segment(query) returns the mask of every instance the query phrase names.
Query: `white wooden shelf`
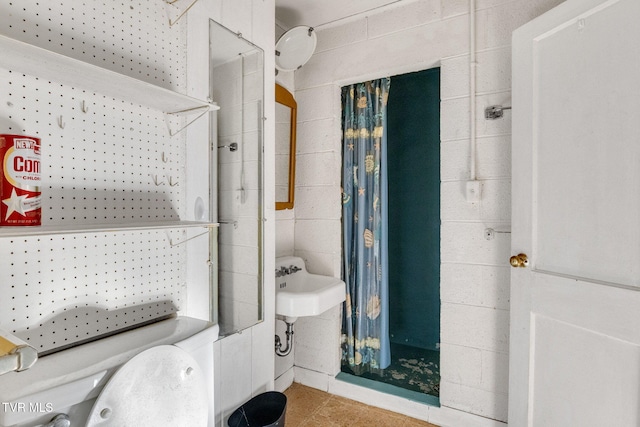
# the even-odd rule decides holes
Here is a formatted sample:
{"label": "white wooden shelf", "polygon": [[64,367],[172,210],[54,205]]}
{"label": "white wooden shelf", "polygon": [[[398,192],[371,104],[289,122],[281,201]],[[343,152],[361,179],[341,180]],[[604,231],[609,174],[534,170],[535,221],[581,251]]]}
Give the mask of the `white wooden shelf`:
{"label": "white wooden shelf", "polygon": [[109,70],[26,43],[4,36],[0,34],[0,67],[10,70],[97,93],[172,114],[183,112],[201,112],[206,109],[211,111],[220,109],[218,105],[191,97]]}
{"label": "white wooden shelf", "polygon": [[[23,1],[4,2],[0,10],[17,22],[0,32],[0,73],[3,87],[0,114],[5,126],[0,133],[24,133],[42,138],[42,226],[0,227],[0,280],[3,290],[0,324],[42,354],[104,336],[114,331],[183,313],[216,316],[208,300],[215,297],[217,274],[217,224],[199,213],[188,215],[197,195],[214,214],[210,202],[216,190],[211,170],[212,126],[218,106],[206,95],[186,96],[187,44],[186,13],[196,0],[177,0],[166,9],[156,1],[103,2],[79,11],[75,0],[60,0],[47,11],[43,2]],[[177,134],[196,120],[203,126],[189,126],[189,133]],[[55,353],[40,359],[32,369],[39,366]],[[208,55],[208,43],[202,43],[202,54]],[[191,294],[203,295],[197,301],[187,298]],[[171,29],[164,16],[177,23]],[[88,315],[100,321],[87,322]],[[66,316],[70,309],[77,315]]]}
{"label": "white wooden shelf", "polygon": [[[11,71],[44,79],[51,82],[70,86],[163,112],[172,136],[183,128],[173,131],[167,117],[172,116],[183,116],[198,114],[196,119],[208,111],[218,110],[219,106],[214,103],[201,100],[79,60],[44,49],[0,34],[0,67]],[[0,227],[0,238],[89,233],[102,233],[143,230],[175,229],[199,227],[212,227],[218,225],[207,222],[185,221],[141,221],[130,223],[119,223],[46,225],[29,227]]]}
{"label": "white wooden shelf", "polygon": [[0,238],[37,236],[71,234],[94,233],[104,233],[128,231],[154,230],[169,229],[200,228],[208,228],[219,227],[218,223],[203,222],[195,221],[161,221],[153,222],[149,222],[114,224],[78,224],[56,225],[29,226],[17,227],[0,227]]}

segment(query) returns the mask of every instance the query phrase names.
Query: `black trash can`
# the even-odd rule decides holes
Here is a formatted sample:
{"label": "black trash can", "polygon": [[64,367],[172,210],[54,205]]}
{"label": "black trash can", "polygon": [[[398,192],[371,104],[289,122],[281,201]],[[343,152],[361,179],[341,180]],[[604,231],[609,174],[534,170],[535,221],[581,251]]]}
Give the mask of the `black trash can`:
{"label": "black trash can", "polygon": [[285,424],[285,418],[287,398],[283,393],[273,391],[269,391],[256,396],[234,411],[228,420],[228,427],[283,427]]}

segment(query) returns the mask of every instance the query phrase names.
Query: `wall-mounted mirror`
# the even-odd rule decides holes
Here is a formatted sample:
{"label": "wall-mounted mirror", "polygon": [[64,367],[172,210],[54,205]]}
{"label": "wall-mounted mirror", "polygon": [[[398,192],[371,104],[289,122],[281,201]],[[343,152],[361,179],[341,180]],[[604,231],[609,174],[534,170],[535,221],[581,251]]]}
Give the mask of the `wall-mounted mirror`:
{"label": "wall-mounted mirror", "polygon": [[210,43],[211,97],[221,106],[212,130],[217,140],[213,173],[217,178],[218,193],[213,196],[216,201],[219,226],[218,259],[218,304],[220,335],[225,336],[252,326],[263,320],[263,273],[262,226],[263,222],[262,159],[263,146],[264,54],[260,48],[216,22],[210,21]]}
{"label": "wall-mounted mirror", "polygon": [[296,143],[296,130],[297,104],[292,94],[286,89],[276,83],[275,93],[276,107],[275,106],[276,126],[276,141],[275,152],[276,174],[276,210],[292,209],[294,205],[295,171]]}

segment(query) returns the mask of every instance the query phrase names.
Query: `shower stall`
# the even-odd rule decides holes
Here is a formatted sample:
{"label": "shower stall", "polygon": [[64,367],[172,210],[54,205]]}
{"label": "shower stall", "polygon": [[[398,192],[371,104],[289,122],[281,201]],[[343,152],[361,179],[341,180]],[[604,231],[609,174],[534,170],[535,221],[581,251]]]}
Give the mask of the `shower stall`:
{"label": "shower stall", "polygon": [[[429,403],[438,403],[440,372],[439,344],[440,340],[440,68],[435,68],[391,77],[387,109],[387,160],[385,166],[388,178],[388,281],[389,337],[391,348],[391,364],[383,369],[360,374],[373,389],[381,383],[392,386],[383,389],[399,395],[407,391],[427,395]],[[350,367],[343,365],[342,372],[350,374],[355,373]]]}

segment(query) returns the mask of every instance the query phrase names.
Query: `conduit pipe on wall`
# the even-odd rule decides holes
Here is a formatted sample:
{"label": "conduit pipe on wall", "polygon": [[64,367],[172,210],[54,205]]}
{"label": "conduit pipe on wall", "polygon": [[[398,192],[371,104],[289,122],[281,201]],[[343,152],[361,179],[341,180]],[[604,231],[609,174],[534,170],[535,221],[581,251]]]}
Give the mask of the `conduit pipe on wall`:
{"label": "conduit pipe on wall", "polygon": [[480,200],[481,194],[481,190],[480,183],[477,179],[476,162],[476,135],[477,131],[476,126],[476,70],[477,66],[476,57],[476,4],[475,0],[469,0],[469,61],[470,105],[470,169],[469,180],[466,184],[466,198],[468,202],[476,202]]}
{"label": "conduit pipe on wall", "polygon": [[[240,93],[241,128],[240,137],[239,135],[241,149],[240,182],[240,201],[242,205],[246,202],[245,179],[245,158],[244,154],[245,149],[244,140],[244,119],[245,115],[244,90],[245,66],[245,55],[240,52],[240,66],[241,70]],[[237,36],[241,37],[240,32]]]}

